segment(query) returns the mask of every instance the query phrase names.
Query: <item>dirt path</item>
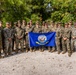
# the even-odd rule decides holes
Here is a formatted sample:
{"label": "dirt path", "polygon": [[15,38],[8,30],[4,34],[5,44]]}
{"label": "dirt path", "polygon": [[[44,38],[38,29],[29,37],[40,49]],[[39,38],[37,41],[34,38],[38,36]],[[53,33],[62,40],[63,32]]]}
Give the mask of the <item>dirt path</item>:
{"label": "dirt path", "polygon": [[0,75],[76,75],[76,52],[74,53],[72,53],[74,54],[70,57],[69,58],[67,53],[63,55],[63,54],[58,55],[57,52],[51,53],[47,51],[42,52],[36,51],[37,52],[34,52],[30,53],[32,52],[18,54],[13,56],[8,57],[3,59],[0,59]]}

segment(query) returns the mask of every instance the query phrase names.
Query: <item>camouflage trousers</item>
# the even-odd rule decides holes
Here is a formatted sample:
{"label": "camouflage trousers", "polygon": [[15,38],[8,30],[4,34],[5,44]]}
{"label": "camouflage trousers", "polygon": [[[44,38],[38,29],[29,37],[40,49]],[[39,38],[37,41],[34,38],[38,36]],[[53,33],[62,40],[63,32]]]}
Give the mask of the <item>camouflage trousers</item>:
{"label": "camouflage trousers", "polygon": [[57,51],[60,51],[60,38],[57,38],[56,36],[56,47]]}
{"label": "camouflage trousers", "polygon": [[76,48],[76,39],[71,39],[71,49],[73,52]]}
{"label": "camouflage trousers", "polygon": [[26,35],[26,48],[29,48],[29,42],[28,35]]}
{"label": "camouflage trousers", "polygon": [[5,54],[13,52],[12,51],[12,41],[9,42],[8,40],[5,40],[5,47],[4,52]]}
{"label": "camouflage trousers", "polygon": [[22,51],[24,47],[23,40],[24,39],[16,39],[15,43],[16,41],[16,48],[18,51],[19,47],[19,43]]}
{"label": "camouflage trousers", "polygon": [[70,42],[69,39],[65,40],[62,39],[62,50],[65,51],[71,52],[70,46]]}
{"label": "camouflage trousers", "polygon": [[32,50],[34,48],[30,47],[29,48],[29,41],[28,37],[29,39],[28,33],[25,38],[26,38],[26,50],[28,50],[30,48]]}

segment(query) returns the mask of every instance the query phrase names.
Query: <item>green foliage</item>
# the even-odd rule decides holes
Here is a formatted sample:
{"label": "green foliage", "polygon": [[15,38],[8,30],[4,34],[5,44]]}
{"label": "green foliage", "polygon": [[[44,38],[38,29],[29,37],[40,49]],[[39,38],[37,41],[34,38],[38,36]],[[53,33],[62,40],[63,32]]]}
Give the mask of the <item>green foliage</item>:
{"label": "green foliage", "polygon": [[[31,18],[35,24],[35,21],[40,20],[41,17],[43,21],[44,20],[50,20],[48,21],[52,20],[57,22],[59,21],[64,22],[64,23],[69,21],[70,20],[76,21],[76,0],[0,0],[0,21],[1,19],[4,23],[4,25],[6,21],[9,21],[14,22],[18,20],[22,20],[25,19],[27,21],[29,21]],[[51,6],[51,8],[46,8],[48,5],[49,3]],[[45,11],[48,9],[51,11],[49,12]]]}
{"label": "green foliage", "polygon": [[31,21],[32,19],[34,24],[35,22],[40,20],[41,19],[37,16],[39,15],[33,14],[31,16]]}
{"label": "green foliage", "polygon": [[64,14],[60,11],[55,11],[55,12],[51,14],[51,18],[52,20],[58,22],[56,21],[61,21],[62,17],[62,14]]}
{"label": "green foliage", "polygon": [[64,23],[68,22],[72,20],[74,20],[74,19],[73,15],[69,13],[65,13],[63,18],[62,21]]}

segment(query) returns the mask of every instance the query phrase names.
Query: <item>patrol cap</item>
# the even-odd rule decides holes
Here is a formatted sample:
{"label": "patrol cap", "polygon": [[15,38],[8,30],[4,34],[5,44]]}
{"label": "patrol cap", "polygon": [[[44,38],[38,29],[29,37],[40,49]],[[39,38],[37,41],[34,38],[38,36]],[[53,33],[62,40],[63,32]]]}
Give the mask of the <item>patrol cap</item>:
{"label": "patrol cap", "polygon": [[50,23],[55,23],[52,21],[50,21]]}
{"label": "patrol cap", "polygon": [[57,21],[55,24],[56,25],[58,25]]}
{"label": "patrol cap", "polygon": [[68,25],[68,23],[65,23],[65,25]]}
{"label": "patrol cap", "polygon": [[14,22],[14,25],[18,24],[16,23],[18,22]]}
{"label": "patrol cap", "polygon": [[39,21],[36,21],[36,24],[39,24]]}
{"label": "patrol cap", "polygon": [[69,23],[72,23],[72,21],[69,21]]}
{"label": "patrol cap", "polygon": [[10,23],[8,22],[6,22],[6,25],[10,25]]}
{"label": "patrol cap", "polygon": [[58,22],[58,24],[63,24],[60,22]]}
{"label": "patrol cap", "polygon": [[65,22],[64,26],[68,26],[70,24],[66,23]]}

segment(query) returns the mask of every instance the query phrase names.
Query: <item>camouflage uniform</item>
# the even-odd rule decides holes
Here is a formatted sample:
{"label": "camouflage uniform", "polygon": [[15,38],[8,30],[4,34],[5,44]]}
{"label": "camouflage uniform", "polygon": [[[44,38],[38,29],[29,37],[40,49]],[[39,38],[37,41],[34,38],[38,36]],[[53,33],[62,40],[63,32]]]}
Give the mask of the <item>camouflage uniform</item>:
{"label": "camouflage uniform", "polygon": [[[34,28],[30,27],[30,26],[29,22],[26,27],[25,36],[26,34],[26,52],[28,52],[29,48],[29,44],[28,33],[34,30],[32,29]],[[30,46],[30,51],[32,51],[32,48]]]}
{"label": "camouflage uniform", "polygon": [[[65,26],[63,35],[62,38],[63,36],[62,45],[63,50],[62,54],[66,53],[66,49],[68,52],[68,56],[71,56],[70,43],[69,39],[70,37],[70,32],[67,26],[66,28]],[[68,24],[65,24],[66,27]]]}
{"label": "camouflage uniform", "polygon": [[[24,34],[26,30],[26,23],[24,19],[22,22],[21,28],[24,30]],[[25,33],[23,39],[24,43],[23,43],[25,47],[26,40],[25,37],[26,39]]]}
{"label": "camouflage uniform", "polygon": [[73,52],[76,48],[76,26],[72,28],[72,32],[71,39],[71,49]]}
{"label": "camouflage uniform", "polygon": [[[45,23],[45,25],[42,29],[42,33],[45,33],[50,32],[50,28],[49,28],[47,23]],[[42,51],[44,51],[44,46],[42,46]],[[48,51],[50,52],[50,47],[48,47]]]}
{"label": "camouflage uniform", "polygon": [[11,29],[12,28],[4,28],[4,35],[5,41],[4,39],[5,49],[4,50],[5,56],[11,55],[12,53],[12,42],[13,34],[11,33],[13,33]]}
{"label": "camouflage uniform", "polygon": [[[42,30],[41,25],[40,27],[38,22],[36,22],[36,26],[34,28],[33,32],[40,33],[41,33]],[[34,52],[37,48],[38,47],[34,47]],[[40,46],[38,49],[40,50]]]}
{"label": "camouflage uniform", "polygon": [[14,25],[12,29],[13,31],[13,39],[12,46],[13,44],[12,49],[14,52],[15,50],[14,51],[16,41],[15,34],[15,30],[17,26],[17,24],[18,23],[14,22]]}
{"label": "camouflage uniform", "polygon": [[19,45],[20,42],[21,51],[23,52],[24,51],[23,48],[24,48],[23,43],[24,32],[22,28],[20,27],[16,27],[15,30],[16,43],[16,53],[18,53]]}
{"label": "camouflage uniform", "polygon": [[61,31],[60,26],[59,28],[57,23],[56,34],[56,48],[58,52],[59,55],[61,51],[60,48],[60,41],[61,35]]}
{"label": "camouflage uniform", "polygon": [[73,29],[72,24],[70,21],[68,27],[70,35],[69,42],[70,40],[69,44],[70,42],[70,51],[71,49],[71,41],[72,29]]}
{"label": "camouflage uniform", "polygon": [[[52,23],[54,24],[52,24],[50,29],[52,29],[49,31],[53,32],[56,32],[56,24]],[[55,51],[56,50],[55,47],[52,47],[51,49],[51,53]]]}

